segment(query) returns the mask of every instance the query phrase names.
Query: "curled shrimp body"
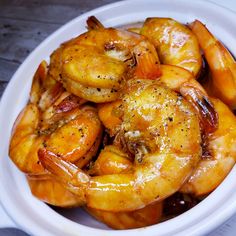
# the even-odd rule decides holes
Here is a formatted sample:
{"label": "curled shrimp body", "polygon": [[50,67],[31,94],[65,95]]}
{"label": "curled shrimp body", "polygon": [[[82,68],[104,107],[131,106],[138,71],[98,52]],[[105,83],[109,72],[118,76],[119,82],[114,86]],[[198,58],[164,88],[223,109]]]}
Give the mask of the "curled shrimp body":
{"label": "curled shrimp body", "polygon": [[[131,211],[142,208],[147,205],[164,199],[178,190],[190,175],[193,169],[199,161],[201,154],[201,138],[198,115],[193,107],[187,100],[183,99],[179,100],[179,95],[167,87],[162,85],[159,81],[145,80],[131,80],[128,90],[123,99],[124,105],[124,112],[122,128],[124,142],[127,144],[129,150],[135,157],[134,165],[132,171],[125,173],[97,176],[91,177],[71,163],[65,161],[46,149],[40,149],[39,156],[41,162],[45,168],[65,182],[70,183],[69,188],[74,187],[70,190],[84,198],[84,203],[89,207],[97,209],[115,212],[124,211]],[[179,136],[183,137],[180,141]]]}
{"label": "curled shrimp body", "polygon": [[234,59],[228,50],[224,47],[222,43],[216,39],[200,21],[197,20],[189,25],[192,30],[195,34],[203,51],[211,72],[211,77],[206,86],[207,91],[214,96],[221,99],[225,103],[232,109],[236,109],[236,63]]}
{"label": "curled shrimp body", "polygon": [[170,18],[156,18],[147,18],[144,23],[143,27],[141,29],[140,33],[148,38],[154,44],[156,48],[161,61],[163,64],[167,64],[174,65],[182,67],[191,72],[194,76],[198,75],[202,65],[202,60],[199,45],[196,37],[190,29],[182,24]]}
{"label": "curled shrimp body", "polygon": [[[159,66],[159,59],[154,47],[144,36],[126,31],[112,28],[104,28],[100,23],[92,21],[90,17],[88,23],[89,31],[61,45],[62,46],[52,54],[51,59],[49,74],[57,80],[61,81],[66,89],[70,92],[78,96],[87,100],[99,103],[112,101],[117,99],[119,94],[118,93],[124,82],[129,76],[130,73],[143,76],[144,74],[150,78],[155,78],[160,75]],[[154,65],[151,71],[140,65],[140,60],[151,60]]]}
{"label": "curled shrimp body", "polygon": [[[103,222],[109,226],[115,229],[126,229],[143,227],[154,224],[159,222],[162,214],[162,202],[158,202],[137,210],[129,212],[111,212],[99,210],[87,207],[86,208],[87,211],[98,220]],[[95,175],[102,175],[124,173],[129,171],[133,168],[133,164],[129,156],[114,145],[108,145],[102,150],[97,159],[94,166],[90,171],[90,174]]]}
{"label": "curled shrimp body", "polygon": [[235,142],[236,138],[236,117],[225,104],[218,99],[213,99],[212,97],[212,101],[217,112],[219,116],[219,125],[217,130],[210,135],[206,136],[206,147],[207,153],[206,157],[202,158],[197,167],[187,182],[181,189],[181,191],[186,193],[190,193],[196,196],[199,196],[207,194],[214,190],[224,179],[233,167],[235,163],[236,159],[236,146]]}
{"label": "curled shrimp body", "polygon": [[[162,202],[145,206],[144,208],[130,212],[111,212],[99,210],[92,208],[86,207],[87,212],[100,221],[115,229],[125,229],[142,227],[154,224],[160,221],[160,218],[162,214]],[[97,159],[94,166],[90,171],[89,174],[96,175],[103,175],[123,173],[130,171],[133,167],[133,164],[129,156],[114,145],[108,145],[102,150]]]}
{"label": "curled shrimp body", "polygon": [[[194,106],[198,113],[202,128],[207,132],[211,132],[215,130],[217,126],[217,113],[214,111],[214,107],[209,98],[207,94],[200,84],[198,83],[190,72],[180,67],[171,65],[161,65],[160,68],[161,72],[161,76],[157,80],[161,83],[165,85],[169,88],[179,93],[183,96]],[[122,110],[124,105],[121,100],[118,100],[113,102],[102,104],[98,107],[99,111],[98,113],[100,119],[109,132],[112,137],[115,134],[120,130],[122,121],[123,112]],[[183,99],[180,95],[179,100]],[[124,93],[129,92],[130,91],[125,91]],[[140,83],[140,88],[142,85]]]}
{"label": "curled shrimp body", "polygon": [[[77,195],[74,194],[66,188],[66,186],[61,183],[61,182],[57,180],[51,175],[47,173],[48,174],[38,175],[26,175],[29,186],[32,194],[37,198],[46,203],[54,206],[63,207],[73,207],[80,206],[81,202]],[[97,138],[97,139],[93,145],[85,155],[74,163],[77,167],[82,168],[86,166],[93,157],[97,155],[98,148],[101,142],[101,136],[100,134]]]}
{"label": "curled shrimp body", "polygon": [[42,63],[37,71],[32,85],[30,101],[19,115],[14,125],[10,142],[9,155],[12,160],[20,170],[28,174],[40,174],[44,173],[44,169],[41,165],[38,159],[38,150],[43,147],[47,147],[48,148],[59,156],[62,155],[64,158],[73,162],[79,159],[88,152],[101,132],[102,131],[101,124],[98,118],[96,109],[92,107],[86,106],[80,109],[80,105],[84,102],[79,98],[64,91],[61,85],[56,82],[47,88],[43,88],[41,87],[43,79],[41,77]]}

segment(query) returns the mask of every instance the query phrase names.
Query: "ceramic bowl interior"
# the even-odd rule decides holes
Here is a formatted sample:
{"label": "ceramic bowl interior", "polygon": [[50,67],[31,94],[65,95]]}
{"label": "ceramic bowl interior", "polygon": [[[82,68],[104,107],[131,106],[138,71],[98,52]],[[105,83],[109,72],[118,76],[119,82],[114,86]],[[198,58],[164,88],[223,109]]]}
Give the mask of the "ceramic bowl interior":
{"label": "ceramic bowl interior", "polygon": [[0,199],[5,209],[18,226],[31,234],[38,235],[104,235],[110,236],[119,235],[139,236],[144,235],[197,235],[204,234],[216,227],[233,214],[236,210],[236,171],[235,167],[219,187],[204,200],[195,207],[179,216],[165,222],[152,226],[139,229],[120,231],[112,230],[92,218],[82,210],[78,209],[68,210],[55,210],[45,204],[34,198],[31,194],[24,175],[15,167],[8,157],[8,147],[11,128],[16,117],[27,101],[33,75],[39,63],[44,59],[48,59],[51,52],[63,42],[85,31],[86,20],[88,16],[95,15],[106,26],[117,26],[145,20],[145,18],[154,16],[171,17],[181,22],[186,23],[198,19],[207,24],[207,26],[229,49],[236,56],[236,26],[235,15],[231,12],[216,5],[203,1],[198,1],[178,0],[174,1],[168,0],[135,0],[114,3],[94,10],[76,18],[61,28],[49,37],[35,49],[19,68],[13,77],[6,90],[1,100],[0,113],[1,132],[0,133],[1,146],[0,155]]}

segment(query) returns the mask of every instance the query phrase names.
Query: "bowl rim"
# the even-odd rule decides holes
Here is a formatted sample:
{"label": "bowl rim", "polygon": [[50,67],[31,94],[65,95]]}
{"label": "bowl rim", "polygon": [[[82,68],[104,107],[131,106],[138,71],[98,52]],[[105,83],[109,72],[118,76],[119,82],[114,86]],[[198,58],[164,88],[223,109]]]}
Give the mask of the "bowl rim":
{"label": "bowl rim", "polygon": [[[6,119],[4,116],[4,111],[6,110],[9,99],[17,81],[17,80],[30,62],[41,49],[52,40],[59,35],[69,26],[78,21],[83,21],[90,15],[95,15],[124,6],[134,6],[137,4],[143,4],[144,1],[140,0],[133,0],[131,1],[122,1],[109,4],[95,9],[79,16],[68,22],[53,33],[42,42],[33,51],[24,61],[20,67],[17,70],[3,93],[0,103],[0,121]],[[236,168],[234,167],[230,174],[216,190],[194,208],[171,220],[152,226],[139,229],[125,230],[120,231],[96,229],[87,231],[86,230],[92,227],[83,226],[77,223],[72,222],[67,219],[63,219],[84,229],[83,230],[82,234],[88,233],[88,232],[99,235],[120,235],[120,232],[124,233],[126,232],[132,235],[143,235],[152,231],[159,227],[161,224],[165,226],[169,222],[177,218],[179,222],[189,217],[190,212],[199,211],[195,209],[204,209],[208,205],[210,200],[206,199],[211,199],[215,196],[220,194],[227,186],[227,181],[231,178],[235,178],[236,174],[235,172]],[[228,191],[231,195],[230,199],[222,198],[226,202],[219,207],[215,202],[216,211],[212,212],[214,214],[214,220],[207,221],[207,225],[203,223],[201,226],[194,230],[190,227],[193,231],[188,235],[192,235],[197,232],[202,234],[209,232],[231,216],[236,212],[236,200],[232,201],[236,194],[228,188]],[[9,202],[7,199],[7,195],[4,188],[7,187],[1,181],[2,173],[0,173],[0,192],[1,190],[0,200],[5,210],[10,217],[19,227],[30,233],[37,234],[41,231],[47,235],[47,231],[42,231],[41,228],[34,225],[34,231],[27,226],[33,222],[29,219],[23,223],[21,222],[22,218],[21,215],[14,210],[14,204]],[[226,21],[236,17],[234,13],[223,7],[211,2],[207,2],[202,0],[189,3],[189,0],[176,0],[175,3],[171,2],[171,0],[146,0],[146,4],[151,3],[149,4],[160,2],[158,3],[182,4],[190,4],[199,8],[203,7],[209,9],[214,9],[214,11],[219,12],[225,17]],[[4,158],[4,152],[6,153],[7,146],[2,149],[0,158]],[[55,218],[64,226],[62,220],[62,216],[60,216]],[[8,163],[10,168],[17,172],[12,163]],[[42,210],[45,205],[39,204]],[[204,217],[208,219],[210,215]],[[8,141],[4,142],[8,144]],[[154,233],[149,235],[155,235]],[[8,136],[7,135],[9,141],[9,134]],[[112,24],[111,20],[110,24]]]}

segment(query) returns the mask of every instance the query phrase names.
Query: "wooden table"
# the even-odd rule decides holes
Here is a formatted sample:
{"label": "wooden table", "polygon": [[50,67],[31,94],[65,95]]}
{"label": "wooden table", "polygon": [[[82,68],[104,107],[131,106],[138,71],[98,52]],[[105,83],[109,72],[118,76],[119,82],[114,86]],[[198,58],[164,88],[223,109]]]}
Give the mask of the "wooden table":
{"label": "wooden table", "polygon": [[[15,71],[32,50],[49,35],[65,23],[77,16],[94,8],[116,1],[112,0],[0,0],[0,98],[6,86]],[[218,235],[231,236],[236,235],[236,216],[234,216],[215,231],[208,236]],[[0,230],[0,235],[19,235],[14,231]],[[234,0],[227,0],[222,3],[230,8],[234,4]],[[221,4],[222,4],[221,0],[213,0]]]}

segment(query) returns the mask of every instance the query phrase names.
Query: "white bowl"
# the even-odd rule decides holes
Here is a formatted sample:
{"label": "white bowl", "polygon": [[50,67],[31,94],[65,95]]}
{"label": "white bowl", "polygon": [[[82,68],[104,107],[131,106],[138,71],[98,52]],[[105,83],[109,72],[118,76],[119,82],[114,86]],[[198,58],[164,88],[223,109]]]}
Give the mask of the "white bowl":
{"label": "white bowl", "polygon": [[236,212],[236,168],[234,168],[220,186],[203,201],[190,210],[175,218],[159,224],[148,227],[137,229],[121,231],[112,230],[100,223],[94,220],[81,210],[72,210],[57,212],[32,196],[24,176],[11,162],[8,157],[8,147],[10,134],[12,125],[17,115],[26,103],[28,98],[32,77],[38,65],[43,59],[47,58],[50,54],[60,43],[77,35],[84,31],[87,17],[94,14],[105,26],[115,26],[144,20],[146,17],[157,16],[162,16],[171,17],[182,22],[190,22],[195,19],[199,19],[204,22],[215,35],[220,38],[233,54],[236,55],[236,18],[233,13],[223,8],[208,2],[202,1],[176,0],[148,0],[144,1],[138,0],[134,1],[126,1],[114,3],[91,11],[76,18],[58,30],[49,37],[35,49],[19,68],[11,80],[2,98],[0,108],[0,121],[1,127],[0,138],[1,142],[0,159],[0,199],[5,209],[17,225],[28,233],[35,235],[87,235],[116,236],[120,235],[139,236],[150,235],[148,236],[165,235],[200,235],[205,234],[221,224]]}

